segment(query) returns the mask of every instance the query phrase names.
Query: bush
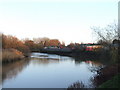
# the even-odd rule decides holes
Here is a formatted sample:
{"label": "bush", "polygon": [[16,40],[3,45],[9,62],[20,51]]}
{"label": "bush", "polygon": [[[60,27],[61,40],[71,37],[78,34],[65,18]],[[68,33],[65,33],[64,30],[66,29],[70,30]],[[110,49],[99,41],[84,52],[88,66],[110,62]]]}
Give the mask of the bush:
{"label": "bush", "polygon": [[24,58],[24,57],[23,53],[15,49],[3,49],[2,52],[2,62],[10,62]]}
{"label": "bush", "polygon": [[[28,46],[27,46],[20,40],[16,37],[15,36],[7,35],[2,34],[2,48],[4,49],[8,49],[12,48],[16,49],[21,52],[26,56],[28,56],[28,54],[30,51]],[[7,51],[7,53],[8,53],[8,52]]]}

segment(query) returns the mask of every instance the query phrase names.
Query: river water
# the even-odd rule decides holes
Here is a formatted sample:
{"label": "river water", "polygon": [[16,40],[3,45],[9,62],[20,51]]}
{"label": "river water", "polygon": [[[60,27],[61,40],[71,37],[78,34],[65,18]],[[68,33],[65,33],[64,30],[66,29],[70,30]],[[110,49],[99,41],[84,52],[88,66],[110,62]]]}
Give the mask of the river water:
{"label": "river water", "polygon": [[76,82],[82,82],[85,86],[90,88],[94,87],[92,80],[97,73],[97,70],[104,66],[102,63],[96,60],[88,60],[90,59],[84,60],[79,60],[79,58],[74,58],[65,56],[61,56],[52,54],[36,53],[31,53],[31,57],[26,59],[17,61],[12,63],[6,64],[2,66],[2,87],[5,88],[67,88],[71,85]]}

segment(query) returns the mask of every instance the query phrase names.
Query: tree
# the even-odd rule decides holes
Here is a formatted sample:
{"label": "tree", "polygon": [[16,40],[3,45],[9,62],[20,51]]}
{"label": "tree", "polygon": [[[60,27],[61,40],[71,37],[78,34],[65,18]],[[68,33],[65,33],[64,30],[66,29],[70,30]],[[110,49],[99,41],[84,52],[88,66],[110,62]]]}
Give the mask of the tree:
{"label": "tree", "polygon": [[67,47],[72,48],[76,47],[75,46],[75,44],[71,42],[68,46],[67,44]]}
{"label": "tree", "polygon": [[[111,60],[113,64],[113,62],[119,62],[119,59],[117,58],[120,58],[120,56],[118,52],[120,52],[119,45],[118,41],[119,41],[120,37],[119,33],[120,34],[118,30],[119,30],[118,27],[119,26],[115,23],[111,23],[113,24],[108,25],[104,28],[102,28],[96,27],[92,28],[96,35],[97,35],[98,39],[99,40],[97,40],[99,44],[101,44],[105,46],[106,50],[101,50],[103,51],[101,55],[103,56],[100,56],[104,58],[109,57],[107,59]],[[112,46],[114,45],[109,45],[112,44],[116,44],[114,43],[118,43],[118,44],[117,48],[116,45]]]}
{"label": "tree", "polygon": [[49,45],[52,46],[60,46],[61,44],[59,40],[57,39],[52,39],[49,41]]}
{"label": "tree", "polygon": [[60,48],[64,48],[65,46],[65,42],[63,40],[60,46]]}
{"label": "tree", "polygon": [[61,45],[64,46],[65,46],[65,42],[63,40]]}
{"label": "tree", "polygon": [[29,54],[29,48],[20,40],[16,37],[15,36],[7,35],[2,34],[2,49],[12,49],[10,48],[16,49],[22,52],[27,55],[28,52]]}
{"label": "tree", "polygon": [[42,37],[44,38],[33,38],[34,43],[38,44],[41,48],[44,47],[49,46],[49,41],[50,39],[46,37]]}
{"label": "tree", "polygon": [[35,44],[34,41],[30,40],[26,40],[25,43],[25,45],[29,47],[32,52],[35,48]]}
{"label": "tree", "polygon": [[92,29],[94,32],[96,36],[97,34],[97,38],[99,42],[102,41],[100,42],[112,43],[113,40],[116,39],[120,38],[120,37],[118,33],[118,25],[115,23],[111,23],[113,24],[108,25],[104,28],[97,27],[93,27]]}
{"label": "tree", "polygon": [[45,37],[41,38],[33,38],[34,43],[39,43],[47,41],[49,41],[49,38]]}

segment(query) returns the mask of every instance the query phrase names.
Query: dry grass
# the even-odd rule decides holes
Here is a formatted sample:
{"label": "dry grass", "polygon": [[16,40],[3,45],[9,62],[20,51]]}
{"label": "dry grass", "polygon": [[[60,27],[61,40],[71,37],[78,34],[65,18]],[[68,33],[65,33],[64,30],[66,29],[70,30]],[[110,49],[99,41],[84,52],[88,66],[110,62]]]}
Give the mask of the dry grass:
{"label": "dry grass", "polygon": [[15,49],[3,49],[2,52],[2,62],[10,62],[24,58],[23,53]]}

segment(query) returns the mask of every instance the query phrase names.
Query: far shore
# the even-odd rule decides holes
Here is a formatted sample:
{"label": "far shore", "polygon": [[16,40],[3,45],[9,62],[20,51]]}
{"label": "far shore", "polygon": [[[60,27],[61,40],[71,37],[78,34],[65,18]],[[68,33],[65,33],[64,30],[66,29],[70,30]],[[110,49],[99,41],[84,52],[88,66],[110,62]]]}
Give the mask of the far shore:
{"label": "far shore", "polygon": [[[80,52],[76,51],[66,52],[61,51],[63,52],[55,51],[47,51],[41,50],[39,51],[33,51],[35,52],[42,53],[55,54],[63,56],[76,57],[84,59],[85,58],[89,58],[93,59],[99,56],[99,53],[94,52],[90,51],[78,51]],[[18,50],[14,49],[3,49],[2,52],[2,62],[4,63],[8,63],[23,59],[30,56],[29,55],[28,53],[26,54],[23,53]],[[33,52],[28,52],[31,53]]]}

